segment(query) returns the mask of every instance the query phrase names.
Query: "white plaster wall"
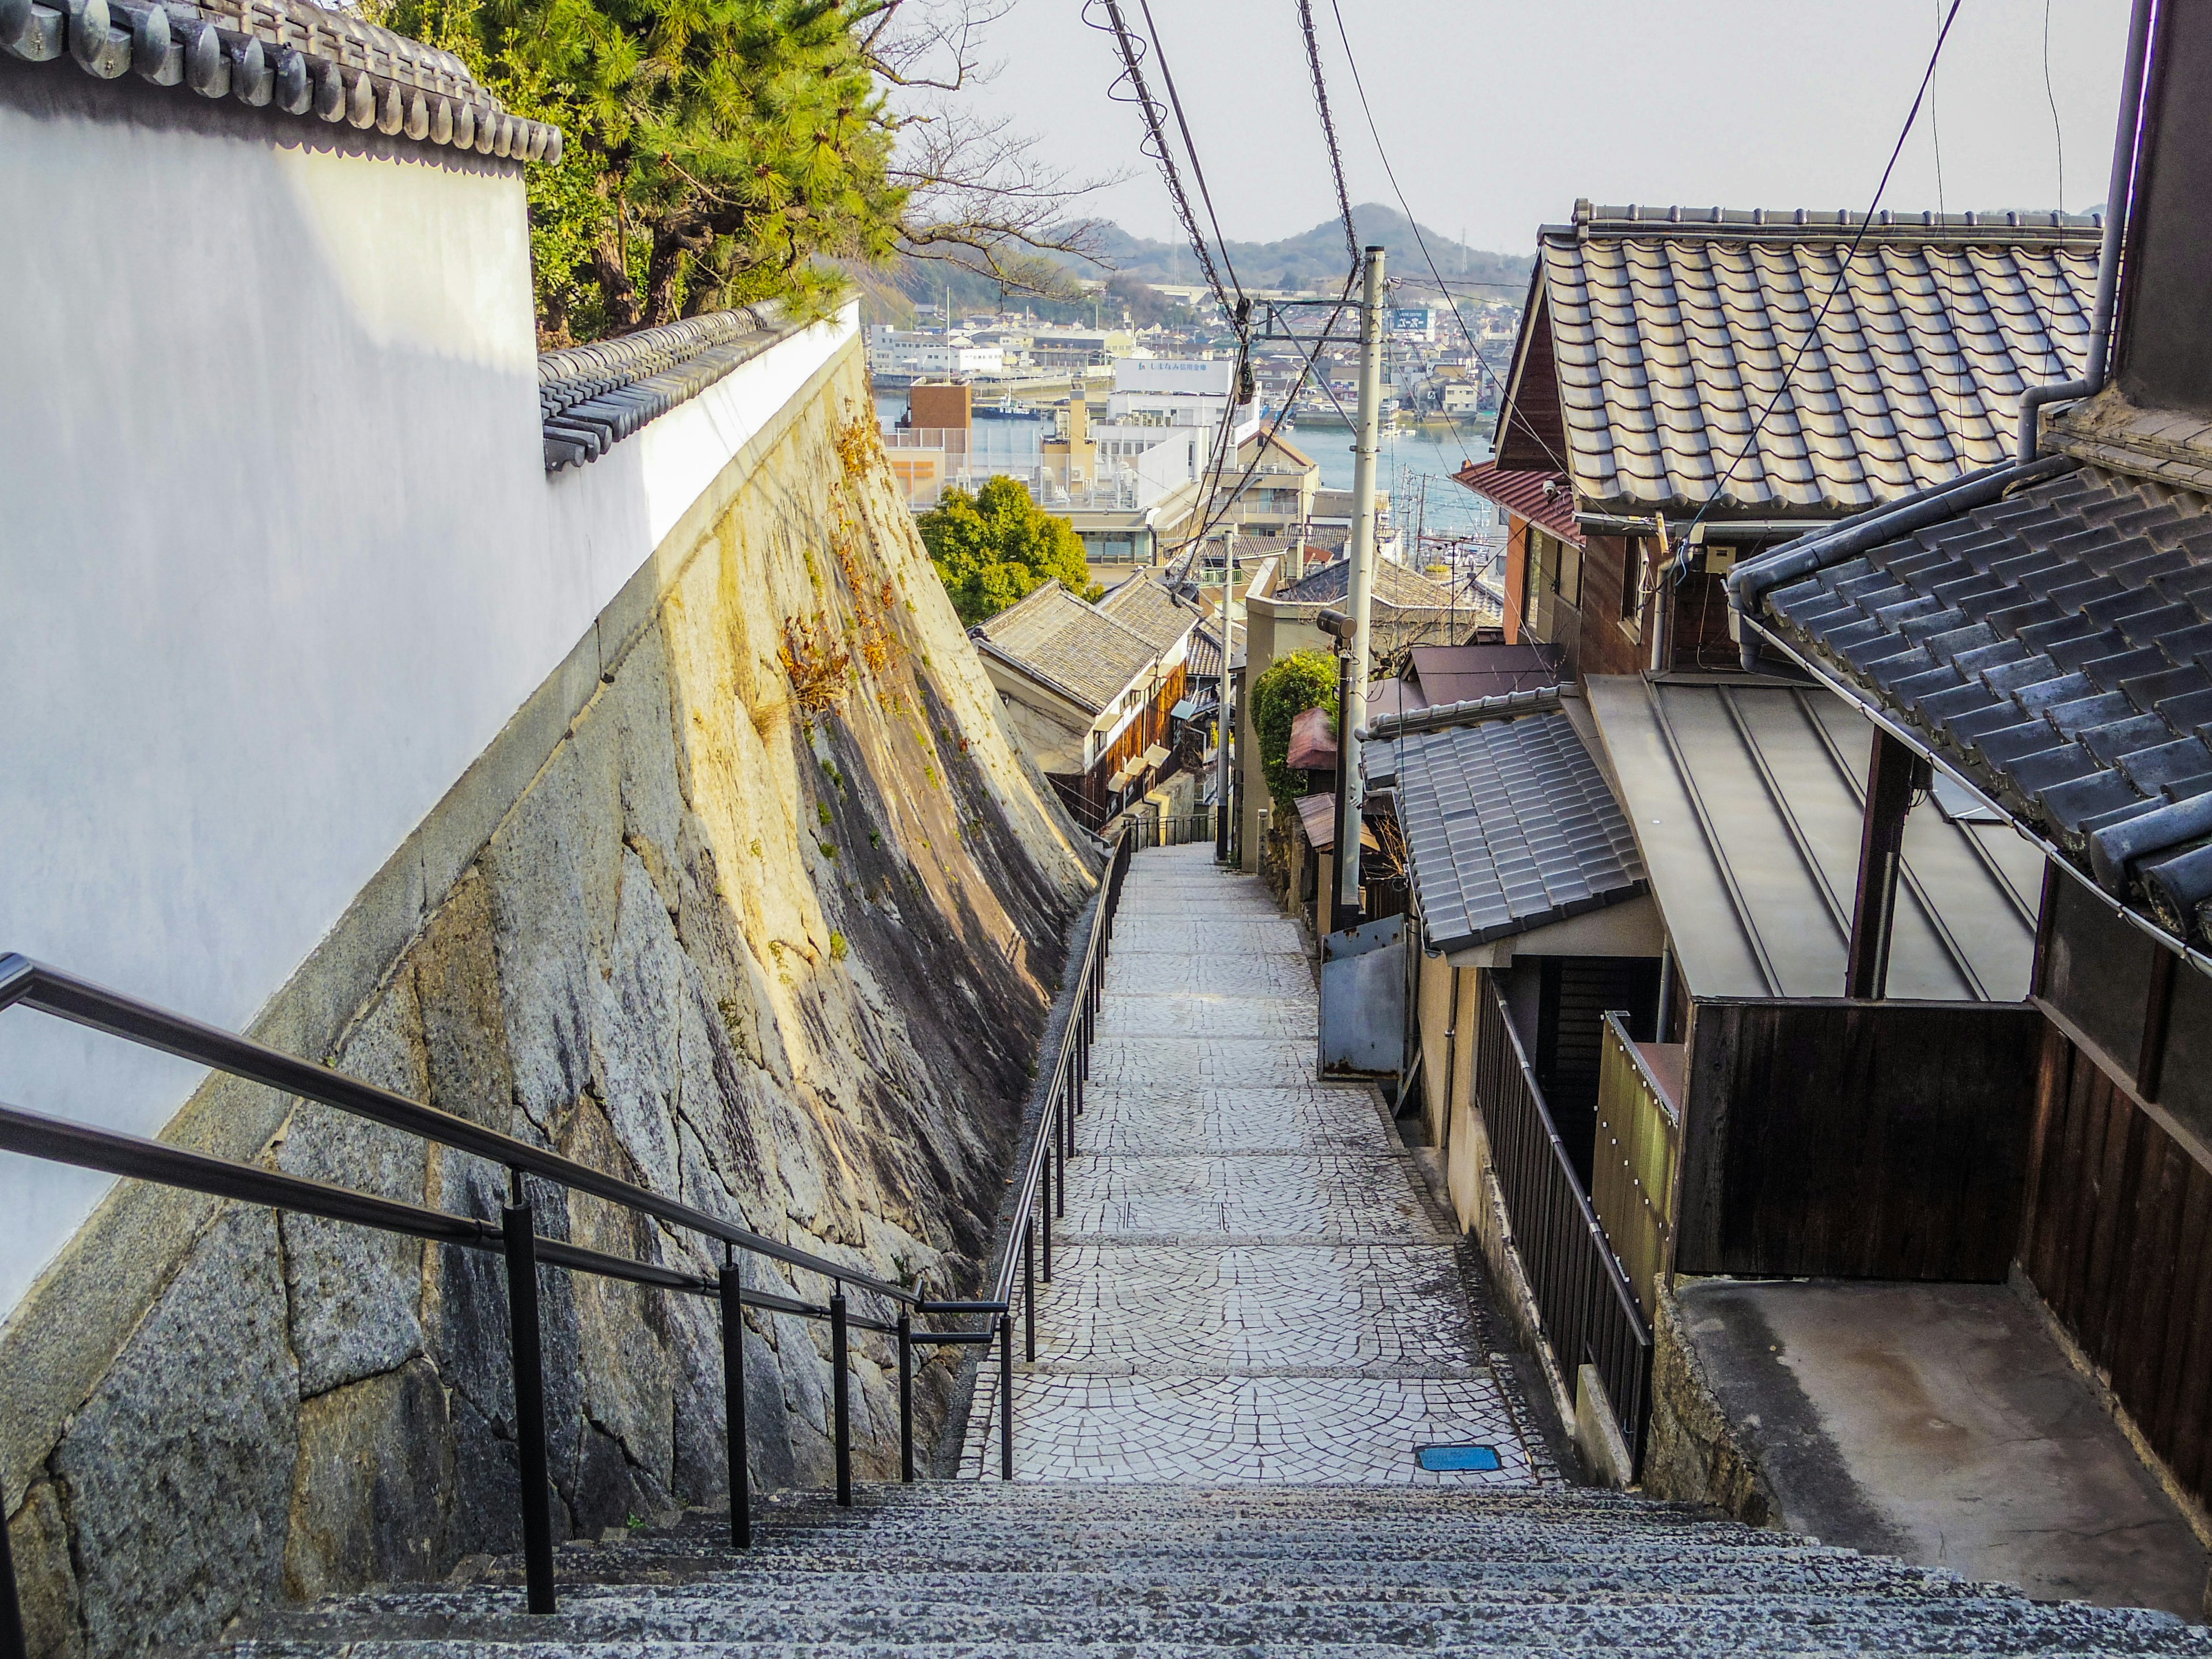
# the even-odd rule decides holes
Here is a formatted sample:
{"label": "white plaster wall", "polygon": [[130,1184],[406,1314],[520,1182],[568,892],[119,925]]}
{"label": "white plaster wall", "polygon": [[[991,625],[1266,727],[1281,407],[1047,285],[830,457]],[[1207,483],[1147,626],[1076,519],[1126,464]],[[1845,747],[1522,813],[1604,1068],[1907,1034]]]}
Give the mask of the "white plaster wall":
{"label": "white plaster wall", "polygon": [[[549,478],[544,471],[520,174],[509,167],[336,152],[320,125],[197,110],[185,94],[89,83],[70,66],[0,66],[0,595],[8,707],[0,721],[0,951],[16,951],[232,1029],[246,1025],[738,449],[855,331],[853,312],[782,343],[590,466]],[[20,1009],[0,1014],[0,1101],[136,1133],[155,1132],[198,1081],[197,1070]],[[106,1179],[0,1154],[0,1311],[9,1308],[106,1189]]]}

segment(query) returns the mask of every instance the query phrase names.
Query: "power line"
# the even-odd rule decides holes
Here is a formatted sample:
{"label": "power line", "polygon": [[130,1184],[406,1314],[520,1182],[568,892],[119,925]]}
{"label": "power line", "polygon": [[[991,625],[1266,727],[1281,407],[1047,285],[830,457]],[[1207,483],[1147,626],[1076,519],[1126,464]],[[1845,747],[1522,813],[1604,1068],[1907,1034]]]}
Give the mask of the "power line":
{"label": "power line", "polygon": [[[1151,92],[1141,68],[1142,51],[1122,15],[1119,0],[1085,0],[1083,20],[1088,27],[1113,35],[1123,68],[1109,90],[1109,98],[1117,102],[1135,104],[1144,118],[1147,135],[1142,147],[1162,169],[1175,210],[1188,235],[1203,274],[1224,312],[1233,316],[1236,310],[1208,244],[1199,226],[1165,134],[1166,112]],[[1093,19],[1093,6],[1102,7],[1109,22],[1102,26]],[[1126,81],[1134,94],[1127,97],[1118,90]]]}
{"label": "power line", "polygon": [[1138,0],[1146,21],[1147,35],[1167,89],[1178,131],[1200,193],[1224,267],[1228,270],[1230,283],[1241,300],[1244,296],[1218,219],[1159,33],[1149,9],[1149,0]]}
{"label": "power line", "polygon": [[1330,110],[1311,11],[1311,0],[1298,0],[1299,15],[1315,100],[1329,158],[1341,222],[1345,233],[1350,267],[1356,271],[1360,265],[1361,256],[1344,175],[1341,156]]}
{"label": "power line", "polygon": [[[1455,300],[1442,276],[1408,201],[1397,179],[1368,101],[1338,0],[1329,2],[1362,111],[1384,170],[1431,275],[1460,330],[1480,374],[1487,376],[1498,395],[1502,415],[1506,389],[1485,362]],[[1540,434],[1530,430],[1559,472],[1567,473],[1568,467]],[[1468,284],[1498,287],[1503,284]]]}
{"label": "power line", "polygon": [[1756,445],[1765,423],[1790,389],[1796,371],[1818,335],[1830,309],[1845,285],[1850,266],[1875,218],[1875,212],[1921,110],[1949,32],[1958,15],[1961,0],[1952,0],[1916,94],[1862,222],[1838,266],[1835,280],[1794,354],[1778,386],[1724,475],[1719,478],[1685,532],[1677,564],[1677,580],[1686,574],[1689,538],[1705,520]]}

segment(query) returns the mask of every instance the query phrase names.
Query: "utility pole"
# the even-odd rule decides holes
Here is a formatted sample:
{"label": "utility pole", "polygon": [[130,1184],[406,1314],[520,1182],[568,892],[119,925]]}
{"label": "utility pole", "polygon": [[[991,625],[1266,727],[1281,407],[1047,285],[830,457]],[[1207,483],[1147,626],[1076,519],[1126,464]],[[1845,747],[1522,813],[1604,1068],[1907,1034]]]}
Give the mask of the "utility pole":
{"label": "utility pole", "polygon": [[1361,309],[1360,373],[1351,531],[1348,550],[1352,693],[1350,707],[1342,711],[1344,738],[1337,762],[1346,785],[1340,790],[1336,834],[1337,916],[1358,918],[1360,902],[1360,822],[1364,794],[1358,771],[1360,744],[1356,733],[1364,726],[1364,694],[1370,669],[1375,527],[1375,487],[1381,395],[1381,312],[1384,291],[1384,251],[1379,245],[1364,249],[1364,283]]}
{"label": "utility pole", "polygon": [[[1230,763],[1231,720],[1231,665],[1234,633],[1231,599],[1234,589],[1232,564],[1225,568],[1221,617],[1220,660],[1218,682],[1215,813],[1217,863],[1228,864],[1234,843],[1231,817],[1231,771]],[[1233,555],[1233,538],[1229,547]]]}

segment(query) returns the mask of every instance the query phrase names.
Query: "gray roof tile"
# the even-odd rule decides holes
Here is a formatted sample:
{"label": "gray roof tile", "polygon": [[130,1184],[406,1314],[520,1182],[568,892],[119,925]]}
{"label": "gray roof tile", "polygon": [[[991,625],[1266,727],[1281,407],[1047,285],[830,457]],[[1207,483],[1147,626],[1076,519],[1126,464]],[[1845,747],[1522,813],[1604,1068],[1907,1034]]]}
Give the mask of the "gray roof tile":
{"label": "gray roof tile", "polygon": [[2153,876],[2161,856],[2212,834],[2212,811],[2176,820],[2171,841],[2143,837],[2115,863],[2099,854],[2099,821],[2118,809],[2137,816],[2212,789],[2212,750],[2203,742],[2212,710],[2207,647],[2212,644],[2212,501],[2085,465],[2010,497],[1758,593],[1755,614],[1795,647],[1918,727],[1929,746],[2047,841],[2094,871],[2116,896],[2144,904],[2168,930],[2204,937],[2205,915],[2163,903]]}
{"label": "gray roof tile", "polygon": [[1141,633],[1106,615],[1054,580],[969,631],[994,655],[1069,696],[1093,714],[1102,713],[1161,653]]}
{"label": "gray roof tile", "polygon": [[1644,874],[1629,825],[1568,716],[1554,708],[1549,712],[1411,733],[1395,738],[1398,810],[1428,941],[1436,948],[1452,950],[1504,937],[1638,895],[1645,890]]}
{"label": "gray roof tile", "polygon": [[[1543,280],[1573,480],[1586,507],[1630,510],[1703,504],[1751,431],[1747,405],[1764,409],[1789,376],[1790,386],[1727,487],[1731,503],[1745,510],[1856,508],[2000,459],[2023,386],[2076,375],[2083,365],[2100,230],[2095,218],[2035,215],[1881,216],[1867,230],[1833,303],[1821,314],[1858,216],[1698,210],[1696,216],[1582,205],[1572,225],[1547,228],[1542,245]],[[1900,465],[1899,432],[1912,449],[1911,466]]]}

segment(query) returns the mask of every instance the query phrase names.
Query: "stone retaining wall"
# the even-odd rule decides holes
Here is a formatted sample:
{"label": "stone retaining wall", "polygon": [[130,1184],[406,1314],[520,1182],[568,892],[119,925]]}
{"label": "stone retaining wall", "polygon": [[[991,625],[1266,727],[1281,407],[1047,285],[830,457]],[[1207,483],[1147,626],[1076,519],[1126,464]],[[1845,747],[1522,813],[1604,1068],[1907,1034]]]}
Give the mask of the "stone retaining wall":
{"label": "stone retaining wall", "polygon": [[[742,453],[256,1023],[255,1035],[883,1275],[975,1291],[1071,913],[1091,879],[1048,790],[1021,763],[883,460],[858,346],[847,347]],[[463,1556],[520,1547],[502,1266],[492,1257],[125,1183],[108,1197],[0,1330],[0,1482],[35,1653],[102,1656],[211,1637],[257,1601],[447,1573]],[[584,1535],[726,1491],[719,1338],[713,1308],[696,1299],[547,1270],[543,1286],[558,1532]],[[191,1096],[165,1138],[368,1191],[495,1219],[507,1185],[501,1170],[261,1089],[216,1081]],[[829,1480],[827,1329],[789,1316],[755,1316],[745,1337],[755,1479],[773,1486]],[[701,1242],[539,1185],[539,1230],[599,1249],[712,1268]],[[855,1463],[864,1478],[896,1467],[896,1379],[888,1341],[856,1334]],[[917,1389],[925,1441],[945,1418],[953,1360],[928,1364]],[[428,873],[464,836],[458,878],[431,892]],[[791,1273],[748,1261],[749,1280],[790,1292]]]}

